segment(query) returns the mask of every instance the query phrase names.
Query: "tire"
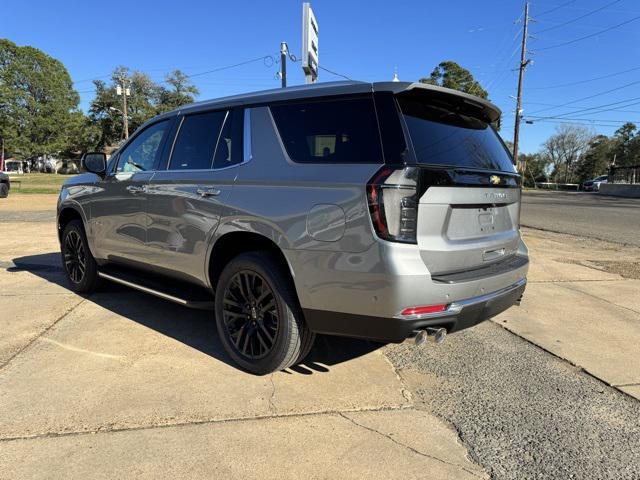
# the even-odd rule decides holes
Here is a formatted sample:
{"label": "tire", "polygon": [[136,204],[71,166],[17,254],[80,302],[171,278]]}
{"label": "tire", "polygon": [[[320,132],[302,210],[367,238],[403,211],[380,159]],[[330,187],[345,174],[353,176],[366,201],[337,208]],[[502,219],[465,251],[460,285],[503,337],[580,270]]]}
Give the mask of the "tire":
{"label": "tire", "polygon": [[79,293],[89,293],[95,290],[99,279],[97,272],[97,264],[89,248],[83,225],[80,220],[72,220],[66,226],[63,232],[61,246],[61,251],[62,265],[72,290]]}
{"label": "tire", "polygon": [[314,340],[315,336],[308,328],[302,314],[291,278],[274,256],[268,252],[250,252],[238,255],[226,265],[221,274],[217,284],[215,296],[215,318],[219,337],[226,352],[244,370],[257,375],[264,375],[290,367],[308,353]]}
{"label": "tire", "polygon": [[7,184],[5,183],[0,183],[0,198],[4,198],[8,197],[9,192],[9,188]]}

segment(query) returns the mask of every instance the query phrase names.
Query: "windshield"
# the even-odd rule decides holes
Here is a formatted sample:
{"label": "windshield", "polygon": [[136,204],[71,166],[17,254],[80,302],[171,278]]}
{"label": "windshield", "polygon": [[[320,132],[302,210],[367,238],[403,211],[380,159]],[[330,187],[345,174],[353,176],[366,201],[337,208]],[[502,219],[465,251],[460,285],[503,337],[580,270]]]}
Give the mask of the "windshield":
{"label": "windshield", "polygon": [[399,98],[399,104],[409,131],[418,164],[462,167],[515,172],[511,157],[492,126],[484,121],[455,111],[442,105],[436,105],[413,98]]}

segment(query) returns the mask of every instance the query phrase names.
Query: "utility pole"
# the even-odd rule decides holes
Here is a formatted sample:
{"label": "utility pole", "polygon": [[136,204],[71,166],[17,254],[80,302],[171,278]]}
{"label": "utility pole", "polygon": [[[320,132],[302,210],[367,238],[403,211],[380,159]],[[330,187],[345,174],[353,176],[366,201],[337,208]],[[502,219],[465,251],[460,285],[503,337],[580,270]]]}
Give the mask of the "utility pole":
{"label": "utility pole", "polygon": [[524,173],[525,169],[525,165],[518,165],[518,159],[519,138],[522,108],[522,99],[523,79],[525,70],[530,61],[526,56],[527,51],[526,46],[528,35],[529,13],[529,3],[525,1],[524,20],[521,53],[518,84],[515,118],[513,155],[514,163],[519,170]]}
{"label": "utility pole", "polygon": [[127,96],[131,95],[130,94],[130,89],[127,85],[127,77],[123,74],[118,77],[119,83],[116,88],[117,95],[121,95],[123,99],[123,108],[122,110],[123,118],[124,136],[125,140],[129,138],[128,121]]}
{"label": "utility pole", "polygon": [[286,63],[288,52],[288,46],[286,42],[281,42],[280,49],[280,57],[281,69],[280,73],[281,81],[281,87],[286,89],[287,83],[286,74],[287,76],[286,67]]}

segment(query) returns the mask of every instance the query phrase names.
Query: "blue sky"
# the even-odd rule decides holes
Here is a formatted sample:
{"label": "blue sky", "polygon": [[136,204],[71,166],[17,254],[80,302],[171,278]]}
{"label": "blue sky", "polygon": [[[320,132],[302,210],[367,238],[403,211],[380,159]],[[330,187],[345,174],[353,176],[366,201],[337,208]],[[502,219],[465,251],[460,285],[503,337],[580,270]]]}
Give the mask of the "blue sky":
{"label": "blue sky", "polygon": [[[122,65],[148,73],[158,81],[169,71],[178,67],[189,75],[268,55],[276,59],[280,41],[287,41],[293,54],[300,56],[302,1],[207,1],[201,0],[116,2],[11,0],[3,3],[1,35],[20,45],[32,45],[61,60],[69,70],[85,109],[92,97],[92,78],[107,78],[115,66]],[[312,4],[320,28],[320,65],[358,80],[390,80],[396,67],[401,81],[411,81],[428,75],[438,62],[451,59],[468,68],[489,92],[491,98],[504,112],[502,136],[512,139],[516,86],[521,22],[523,2],[463,0],[442,1],[356,1],[314,0]],[[625,120],[640,121],[640,19],[601,34],[564,46],[546,49],[640,17],[640,3],[636,0],[543,0],[531,2],[531,34],[549,28],[528,41],[534,62],[525,74],[525,114],[544,117],[561,115],[592,126],[593,131],[610,134]],[[192,78],[204,99],[279,86],[276,63],[260,60],[243,66]],[[522,149],[528,153],[536,150],[562,120],[549,119],[522,126]],[[304,82],[299,64],[289,64],[289,85]],[[341,79],[321,70],[320,82]],[[624,71],[630,71],[591,82],[587,80]],[[579,110],[606,104],[611,106],[583,111]],[[559,26],[583,15],[587,17]]]}

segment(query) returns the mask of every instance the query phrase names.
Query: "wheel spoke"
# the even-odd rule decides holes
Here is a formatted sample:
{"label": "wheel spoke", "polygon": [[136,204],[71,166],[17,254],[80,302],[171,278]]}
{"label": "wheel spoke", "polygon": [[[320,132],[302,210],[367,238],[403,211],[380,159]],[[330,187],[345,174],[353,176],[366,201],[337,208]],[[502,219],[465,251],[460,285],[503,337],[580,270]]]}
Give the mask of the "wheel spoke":
{"label": "wheel spoke", "polygon": [[271,344],[273,344],[273,338],[270,334],[262,321],[258,323],[260,324],[259,325],[261,330],[265,335]]}

